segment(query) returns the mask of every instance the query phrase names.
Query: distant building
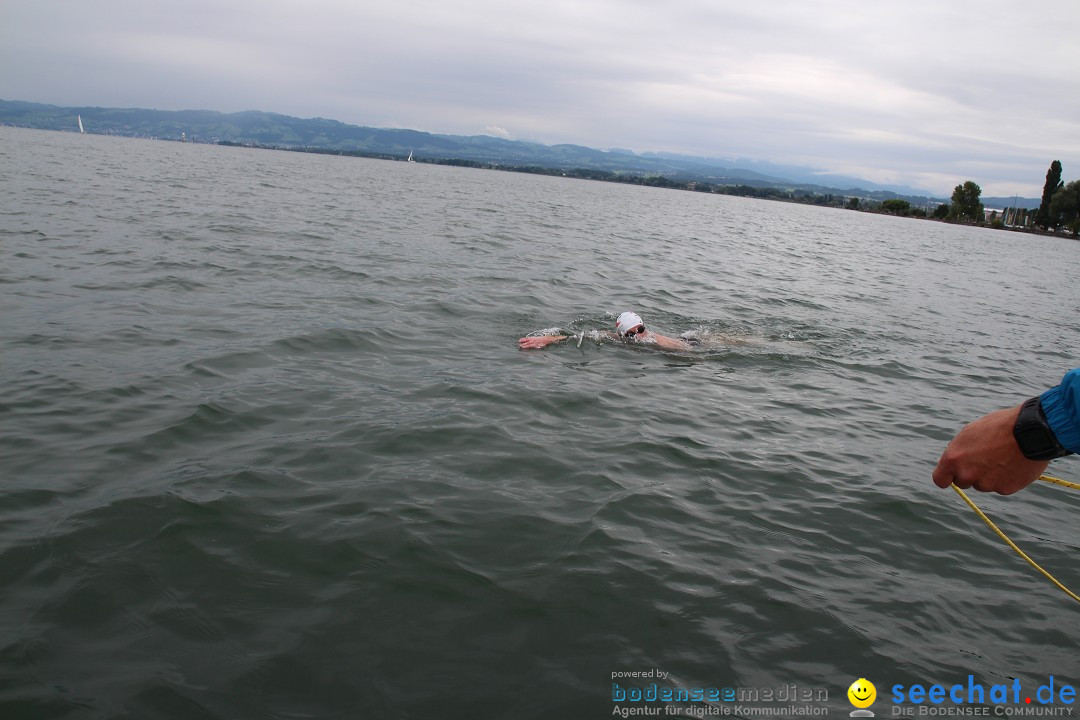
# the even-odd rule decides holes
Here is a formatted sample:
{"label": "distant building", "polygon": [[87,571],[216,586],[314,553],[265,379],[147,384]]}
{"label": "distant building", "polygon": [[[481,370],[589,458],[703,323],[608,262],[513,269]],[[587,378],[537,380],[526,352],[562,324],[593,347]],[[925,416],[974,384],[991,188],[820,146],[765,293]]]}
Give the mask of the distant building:
{"label": "distant building", "polygon": [[994,220],[999,220],[1007,227],[1030,227],[1033,214],[1030,210],[1020,207],[1007,207],[1005,208],[984,208],[984,218],[986,222],[990,222]]}

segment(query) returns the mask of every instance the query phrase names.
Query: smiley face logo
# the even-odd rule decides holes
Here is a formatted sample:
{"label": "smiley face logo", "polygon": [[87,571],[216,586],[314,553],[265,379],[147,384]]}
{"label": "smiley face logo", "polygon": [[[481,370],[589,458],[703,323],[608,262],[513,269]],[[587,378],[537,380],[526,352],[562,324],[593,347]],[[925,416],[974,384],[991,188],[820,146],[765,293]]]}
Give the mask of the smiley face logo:
{"label": "smiley face logo", "polygon": [[868,707],[873,704],[876,698],[876,689],[874,685],[864,678],[860,678],[853,683],[848,689],[847,695],[851,704],[857,708],[863,709]]}

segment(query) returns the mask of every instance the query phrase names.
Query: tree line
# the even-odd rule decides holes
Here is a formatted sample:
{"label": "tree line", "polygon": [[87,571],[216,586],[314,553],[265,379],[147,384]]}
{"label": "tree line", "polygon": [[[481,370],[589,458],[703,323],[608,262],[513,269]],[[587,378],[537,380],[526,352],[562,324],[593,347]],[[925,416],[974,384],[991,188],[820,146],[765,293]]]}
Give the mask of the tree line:
{"label": "tree line", "polygon": [[[751,186],[743,184],[714,184],[698,181],[684,181],[657,175],[635,175],[582,168],[564,169],[536,166],[515,166],[457,160],[426,160],[432,163],[494,169],[641,185],[836,207],[903,216],[926,217],[955,222],[983,223],[987,221],[979,185],[970,180],[956,186],[951,197],[951,202],[939,204],[933,212],[899,198],[887,199],[880,202],[861,200],[857,197],[817,193],[809,190]],[[1037,211],[1031,211],[1033,224],[1046,230],[1055,230],[1061,226],[1075,234],[1080,234],[1080,180],[1066,184],[1061,181],[1061,162],[1054,160],[1048,173],[1041,206]],[[1008,210],[1011,225],[1026,225],[1029,213],[1026,209]],[[1004,227],[1005,219],[993,216],[988,219],[991,227]]]}
{"label": "tree line", "polygon": [[[1080,181],[1062,182],[1062,163],[1054,159],[1047,173],[1040,205],[1032,214],[1031,222],[1035,226],[1051,232],[1063,227],[1074,235],[1080,235]],[[950,204],[941,205],[935,213],[935,217],[970,222],[984,222],[985,210],[980,201],[981,189],[975,182],[969,180],[955,187]],[[990,221],[993,226],[1002,226],[1002,219],[994,217]],[[1015,216],[1012,224],[1026,224],[1027,214],[1025,210],[1023,221],[1019,222]]]}

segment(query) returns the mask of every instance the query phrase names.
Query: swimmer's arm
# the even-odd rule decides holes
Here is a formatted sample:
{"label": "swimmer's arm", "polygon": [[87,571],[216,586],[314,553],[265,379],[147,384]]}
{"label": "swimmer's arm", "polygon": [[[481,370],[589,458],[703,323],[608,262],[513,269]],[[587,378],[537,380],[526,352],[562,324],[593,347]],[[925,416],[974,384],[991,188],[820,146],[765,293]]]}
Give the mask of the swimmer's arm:
{"label": "swimmer's arm", "polygon": [[523,337],[518,340],[519,349],[540,349],[552,344],[566,340],[569,337],[565,335],[548,335],[544,336],[531,336]]}
{"label": "swimmer's arm", "polygon": [[587,336],[599,342],[603,338],[615,340],[622,340],[618,335],[609,331],[593,331],[590,333],[581,333],[574,335],[561,335],[529,336],[521,338],[518,341],[520,349],[539,349],[568,339],[577,338],[579,347],[583,337]]}
{"label": "swimmer's arm", "polygon": [[649,333],[649,339],[662,349],[671,350],[686,350],[692,347],[689,343],[683,340],[664,336],[656,333]]}

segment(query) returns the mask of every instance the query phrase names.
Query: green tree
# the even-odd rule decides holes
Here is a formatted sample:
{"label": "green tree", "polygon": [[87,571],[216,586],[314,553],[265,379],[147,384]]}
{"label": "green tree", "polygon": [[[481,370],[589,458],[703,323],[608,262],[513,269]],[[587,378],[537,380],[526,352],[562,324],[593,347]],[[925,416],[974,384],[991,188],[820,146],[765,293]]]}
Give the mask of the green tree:
{"label": "green tree", "polygon": [[851,210],[858,210],[860,202],[859,198],[855,197],[851,197],[847,204],[847,208]]}
{"label": "green tree", "polygon": [[980,201],[981,189],[979,185],[970,180],[956,186],[952,195],[951,214],[954,218],[964,219],[975,222],[983,221],[983,207]]}
{"label": "green tree", "polygon": [[1080,229],[1080,181],[1072,181],[1057,190],[1054,194],[1049,205],[1049,215],[1053,224],[1064,224],[1076,235]]}
{"label": "green tree", "polygon": [[909,202],[904,200],[893,198],[895,199],[887,199],[880,204],[883,211],[891,214],[902,215],[907,214],[911,207]]}
{"label": "green tree", "polygon": [[1049,228],[1052,223],[1055,228],[1057,224],[1051,216],[1050,204],[1054,195],[1063,184],[1061,180],[1062,166],[1060,160],[1053,160],[1047,173],[1041,203],[1036,216],[1035,223],[1045,228]]}
{"label": "green tree", "polygon": [[951,213],[951,206],[947,203],[942,203],[934,210],[933,217],[940,219],[944,219],[948,217]]}

